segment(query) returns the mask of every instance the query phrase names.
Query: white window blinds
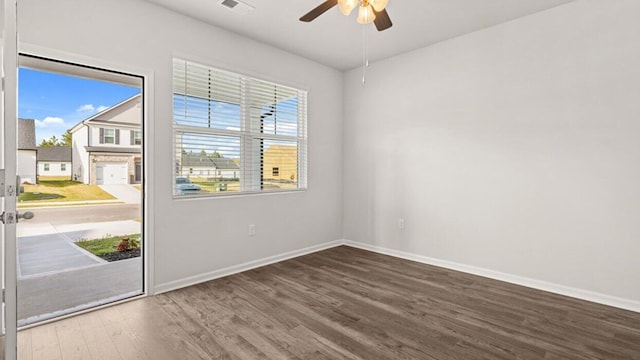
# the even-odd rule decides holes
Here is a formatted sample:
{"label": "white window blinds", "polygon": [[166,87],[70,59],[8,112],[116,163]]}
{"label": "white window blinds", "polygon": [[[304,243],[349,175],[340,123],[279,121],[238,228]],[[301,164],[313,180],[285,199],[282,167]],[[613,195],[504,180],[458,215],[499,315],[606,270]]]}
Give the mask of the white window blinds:
{"label": "white window blinds", "polygon": [[217,69],[179,59],[174,59],[173,78],[173,121],[175,140],[175,160],[174,195],[211,195],[216,193],[282,191],[306,188],[307,160],[306,99],[307,95],[305,91]]}

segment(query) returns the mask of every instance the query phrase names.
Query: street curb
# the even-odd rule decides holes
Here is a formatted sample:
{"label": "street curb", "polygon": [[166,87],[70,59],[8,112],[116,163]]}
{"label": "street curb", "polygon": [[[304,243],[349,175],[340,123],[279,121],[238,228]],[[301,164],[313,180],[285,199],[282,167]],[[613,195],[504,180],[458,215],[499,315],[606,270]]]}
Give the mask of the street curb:
{"label": "street curb", "polygon": [[61,207],[68,206],[80,206],[99,205],[103,205],[124,204],[125,202],[118,200],[97,200],[93,201],[80,201],[58,202],[39,202],[19,203],[16,207],[20,209],[33,208]]}

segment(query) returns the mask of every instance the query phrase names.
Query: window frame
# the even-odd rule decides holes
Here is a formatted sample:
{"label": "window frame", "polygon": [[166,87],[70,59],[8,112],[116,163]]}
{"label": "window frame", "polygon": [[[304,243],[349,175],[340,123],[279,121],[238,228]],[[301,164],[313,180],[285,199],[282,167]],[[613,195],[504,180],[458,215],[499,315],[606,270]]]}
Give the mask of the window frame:
{"label": "window frame", "polygon": [[[119,145],[119,129],[111,128],[100,128],[100,133],[99,140],[100,144],[115,145]],[[107,135],[107,131],[113,131],[113,135]],[[107,142],[107,138],[112,139],[113,139],[113,142]]]}
{"label": "window frame", "polygon": [[140,130],[130,130],[130,137],[131,137],[130,141],[130,145],[142,145],[142,131]]}
{"label": "window frame", "polygon": [[[234,171],[234,178],[237,171],[240,184],[238,191],[208,192],[187,195],[177,193],[175,189],[175,178],[185,176],[178,172],[178,167],[184,168],[176,164],[176,171],[173,175],[173,198],[179,198],[253,195],[260,194],[296,192],[308,190],[308,158],[307,154],[308,144],[308,90],[259,78],[241,73],[180,58],[174,58],[173,78],[174,84],[172,95],[174,105],[172,107],[173,152],[174,160],[178,163],[178,150],[184,153],[185,147],[181,147],[181,143],[178,138],[185,135],[235,138],[240,142],[239,169]],[[296,136],[265,132],[261,125],[259,132],[255,131],[256,125],[256,118],[251,118],[251,112],[255,110],[250,103],[253,98],[246,96],[247,87],[254,83],[262,83],[273,85],[274,89],[281,88],[295,92],[296,105],[295,120]],[[240,103],[231,102],[181,93],[176,91],[176,61],[207,68],[211,71],[218,72],[240,77],[242,92]],[[188,97],[193,96],[199,100],[219,102],[240,106],[240,129],[236,130],[221,129],[210,125],[206,127],[180,124],[176,121],[176,95],[183,97],[186,103]],[[267,149],[254,144],[265,141],[278,142],[290,142],[296,145],[296,167],[295,188],[282,188],[278,189],[266,188],[265,184],[268,180],[267,175],[270,171],[261,160]],[[279,100],[275,106],[287,100]],[[185,70],[185,80],[189,70]],[[189,174],[195,175],[190,168]],[[256,183],[256,177],[261,180]]]}

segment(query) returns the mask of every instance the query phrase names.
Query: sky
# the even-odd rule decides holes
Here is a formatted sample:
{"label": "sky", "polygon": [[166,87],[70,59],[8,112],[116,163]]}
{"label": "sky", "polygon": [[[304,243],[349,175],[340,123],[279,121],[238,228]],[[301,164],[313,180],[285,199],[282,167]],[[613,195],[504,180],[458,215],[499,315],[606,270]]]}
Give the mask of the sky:
{"label": "sky", "polygon": [[43,139],[48,139],[54,135],[59,139],[69,129],[81,121],[86,119],[105,109],[121,102],[140,92],[139,88],[120,85],[107,82],[28,69],[20,67],[18,85],[18,118],[34,119],[36,124],[36,145],[40,144]]}

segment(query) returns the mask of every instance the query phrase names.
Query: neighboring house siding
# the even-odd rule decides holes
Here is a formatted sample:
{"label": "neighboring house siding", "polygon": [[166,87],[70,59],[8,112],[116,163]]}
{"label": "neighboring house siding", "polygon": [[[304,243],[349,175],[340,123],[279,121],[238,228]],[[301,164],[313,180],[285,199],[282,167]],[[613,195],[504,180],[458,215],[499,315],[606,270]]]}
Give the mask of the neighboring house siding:
{"label": "neighboring house siding", "polygon": [[297,159],[297,147],[293,146],[277,145],[272,145],[264,152],[263,165],[264,169],[263,174],[264,179],[273,180],[277,180],[285,182],[290,182],[297,181],[298,162]]}
{"label": "neighboring house siding", "polygon": [[17,156],[18,160],[17,167],[17,175],[21,177],[21,182],[36,183],[37,179],[36,175],[36,153],[35,119],[24,119],[20,118],[18,121]]}
{"label": "neighboring house siding", "polygon": [[[38,161],[38,174],[40,178],[44,176],[44,177],[49,176],[66,176],[71,177],[71,162],[66,162],[44,161]],[[45,164],[48,164],[48,170],[44,169],[46,168]]]}
{"label": "neighboring house siding", "polygon": [[36,150],[18,150],[18,160],[17,172],[20,177],[21,175],[21,182],[25,183],[35,184],[37,180],[36,173]]}
{"label": "neighboring house siding", "polygon": [[187,177],[202,177],[224,179],[237,179],[239,176],[239,170],[222,169],[218,169],[211,167],[203,167],[195,166],[189,167],[183,166],[180,172],[178,172],[178,176]]}
{"label": "neighboring house siding", "polygon": [[72,140],[72,176],[73,180],[85,183],[89,183],[89,155],[85,148],[88,144],[88,126],[83,126],[73,133]]}

